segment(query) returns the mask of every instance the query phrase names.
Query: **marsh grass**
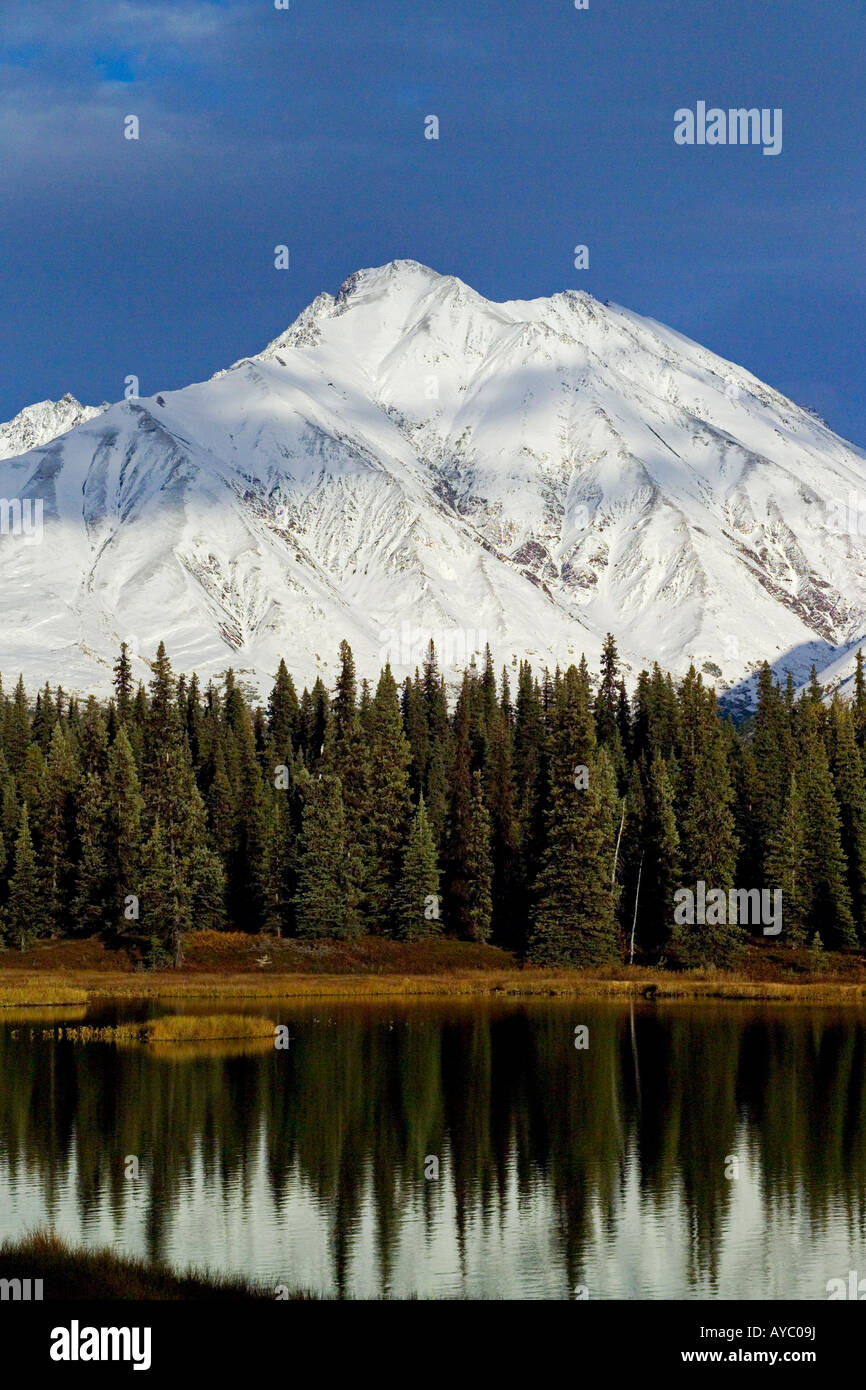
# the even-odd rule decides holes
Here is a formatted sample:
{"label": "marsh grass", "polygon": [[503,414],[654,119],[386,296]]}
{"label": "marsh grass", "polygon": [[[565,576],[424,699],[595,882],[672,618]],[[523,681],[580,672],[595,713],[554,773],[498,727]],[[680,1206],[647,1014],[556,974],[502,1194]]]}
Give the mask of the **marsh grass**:
{"label": "marsh grass", "polygon": [[0,1008],[25,1008],[41,1006],[83,1005],[87,1003],[87,992],[84,988],[69,986],[47,977],[37,979],[18,981],[0,978]]}
{"label": "marsh grass", "polygon": [[[162,1264],[117,1254],[110,1250],[93,1251],[76,1247],[49,1231],[37,1230],[19,1242],[5,1241],[0,1246],[0,1278],[42,1279],[44,1300],[114,1300],[137,1299],[152,1300],[265,1299],[275,1297],[275,1289],[236,1278],[217,1277],[206,1270],[194,1269],[181,1274]],[[313,1298],[311,1293],[290,1292],[290,1299]]]}
{"label": "marsh grass", "polygon": [[273,1044],[276,1025],[268,1019],[244,1015],[219,1014],[215,1015],[168,1015],[156,1019],[102,1026],[85,1025],[44,1030],[43,1037],[49,1039],[57,1037],[76,1043],[93,1043],[144,1044],[168,1050],[169,1045],[180,1044],[235,1042]]}
{"label": "marsh grass", "polygon": [[[198,998],[216,1000],[295,1000],[336,999],[361,1002],[366,1000],[451,998],[537,999],[554,997],[649,998],[664,1000],[713,998],[718,999],[775,1000],[847,1003],[866,1002],[866,981],[849,981],[819,976],[795,977],[785,980],[750,979],[734,972],[701,971],[678,974],[661,970],[615,967],[608,973],[602,970],[586,970],[486,972],[474,971],[461,975],[387,976],[275,976],[251,980],[247,977],[167,979],[155,980],[147,996],[167,1000]],[[140,993],[122,983],[116,991],[119,995]]]}
{"label": "marsh grass", "polygon": [[[809,973],[778,979],[751,978],[735,971],[700,971],[679,973],[635,967],[616,967],[609,970],[569,970],[479,971],[442,975],[296,975],[251,977],[247,975],[191,975],[119,976],[89,980],[91,1001],[125,998],[197,1003],[230,1003],[329,999],[361,1002],[388,999],[410,1000],[491,998],[536,999],[556,997],[647,998],[666,1000],[702,998],[857,1003],[866,1002],[866,981]],[[226,1039],[233,1035],[218,1031],[238,1015],[188,1015],[182,1028],[201,1029],[209,1018],[214,1032],[189,1031],[172,1033],[167,1020],[182,1017],[171,1015],[158,1021],[169,1028],[166,1041]],[[82,1028],[76,1040],[161,1041],[159,1037],[141,1036],[151,1025],[123,1024],[111,1029]],[[236,1037],[263,1036],[274,1025],[260,1018]]]}
{"label": "marsh grass", "polygon": [[268,1019],[255,1016],[218,1014],[214,1015],[168,1015],[152,1020],[146,1025],[148,1043],[156,1043],[263,1038],[273,1039],[276,1025]]}
{"label": "marsh grass", "polygon": [[816,970],[813,951],[753,941],[744,947],[735,969],[683,971],[617,964],[590,969],[548,969],[523,964],[517,956],[500,948],[439,938],[409,944],[370,936],[351,942],[278,939],[232,932],[191,932],[185,942],[182,970],[136,971],[130,947],[109,951],[96,940],[42,942],[21,969],[20,952],[0,954],[0,1008],[118,999],[160,1000],[191,1015],[196,1008],[213,1015],[216,1007],[250,1004],[267,1007],[267,1000],[333,1000],[358,1001],[430,999],[585,997],[616,998],[781,1000],[861,1004],[866,1001],[866,958],[858,951],[828,953]]}

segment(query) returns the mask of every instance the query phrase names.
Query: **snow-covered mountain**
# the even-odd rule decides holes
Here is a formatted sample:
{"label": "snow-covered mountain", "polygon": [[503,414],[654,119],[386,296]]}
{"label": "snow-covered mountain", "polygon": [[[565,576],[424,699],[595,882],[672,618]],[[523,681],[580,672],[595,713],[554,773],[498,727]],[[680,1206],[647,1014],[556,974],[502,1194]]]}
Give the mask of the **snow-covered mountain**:
{"label": "snow-covered mountain", "polygon": [[399,678],[418,663],[430,634],[453,671],[489,642],[498,663],[597,661],[604,633],[612,630],[632,671],[655,661],[679,674],[693,662],[721,686],[737,690],[764,657],[804,680],[811,665],[839,664],[866,627],[866,538],[847,519],[853,498],[866,498],[866,455],[756,378],[658,323],[571,289],[546,299],[492,303],[461,282],[408,260],[351,275],[336,295],[322,294],[262,352],[200,384],[91,411],[54,438],[24,434],[23,413],[0,433],[28,450],[0,464],[0,498],[42,505],[43,535],[0,535],[0,575],[6,611],[0,641],[0,670],[75,688],[105,688],[120,640],[148,658],[162,636],[177,667],[207,677],[232,665],[265,688],[282,654],[298,679],[333,678],[340,639],[350,640],[361,673],[372,674],[389,658]]}
{"label": "snow-covered mountain", "polygon": [[57,401],[45,400],[26,407],[11,420],[4,424],[0,424],[0,459],[10,458],[45,444],[78,425],[97,417],[109,407],[107,402],[97,407],[84,406],[68,393]]}

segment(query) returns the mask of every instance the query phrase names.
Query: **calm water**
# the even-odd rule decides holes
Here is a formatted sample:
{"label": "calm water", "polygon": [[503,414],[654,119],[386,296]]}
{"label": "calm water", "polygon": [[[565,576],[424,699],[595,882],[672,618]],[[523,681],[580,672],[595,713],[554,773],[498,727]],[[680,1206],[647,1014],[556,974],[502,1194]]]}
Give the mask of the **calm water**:
{"label": "calm water", "polygon": [[[216,1049],[163,1056],[142,1050],[43,1041],[39,1025],[17,1019],[0,1024],[0,1233],[14,1237],[47,1222],[76,1241],[296,1286],[327,1294],[569,1298],[583,1285],[590,1298],[826,1298],[827,1279],[866,1274],[866,1017],[861,1011],[734,1005],[472,1004],[343,1005],[319,1003],[249,1008],[290,1026],[289,1050],[230,1056]],[[589,1026],[589,1050],[575,1050],[574,1027]],[[141,1162],[138,1181],[123,1175],[130,1154]]]}

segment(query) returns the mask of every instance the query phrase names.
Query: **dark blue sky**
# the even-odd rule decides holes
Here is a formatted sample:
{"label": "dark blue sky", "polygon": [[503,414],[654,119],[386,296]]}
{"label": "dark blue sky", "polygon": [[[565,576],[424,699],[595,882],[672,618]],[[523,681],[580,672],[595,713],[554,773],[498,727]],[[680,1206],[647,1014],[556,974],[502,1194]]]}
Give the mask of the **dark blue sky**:
{"label": "dark blue sky", "polygon": [[[267,0],[67,3],[63,0],[4,0],[0,16],[0,420],[36,399],[71,391],[86,402],[120,398],[127,373],[138,375],[142,394],[184,385],[263,347],[314,297],[360,267],[408,256],[457,275],[491,298],[533,297],[573,286],[656,317],[744,366],[826,418],[841,434],[866,445],[863,327],[866,322],[866,6],[858,0],[592,0],[586,12],[566,0],[296,0],[284,12]],[[718,106],[783,108],[783,153],[774,159],[755,147],[680,147],[673,142],[674,110],[702,100]],[[424,140],[424,117],[435,112],[441,123],[439,142]],[[140,141],[123,139],[123,117],[140,116]],[[274,270],[273,247],[290,247],[291,269]],[[590,247],[590,270],[573,269],[573,247]]]}

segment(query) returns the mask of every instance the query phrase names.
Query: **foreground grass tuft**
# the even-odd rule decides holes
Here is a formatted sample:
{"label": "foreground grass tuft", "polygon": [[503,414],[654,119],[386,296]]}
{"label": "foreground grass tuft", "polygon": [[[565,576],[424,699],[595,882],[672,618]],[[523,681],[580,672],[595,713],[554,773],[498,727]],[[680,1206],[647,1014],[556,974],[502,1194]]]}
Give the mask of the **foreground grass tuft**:
{"label": "foreground grass tuft", "polygon": [[[224,1278],[198,1269],[180,1275],[164,1264],[119,1255],[109,1250],[94,1251],[78,1248],[49,1231],[36,1231],[20,1242],[5,1241],[0,1248],[0,1279],[42,1279],[44,1300],[115,1300],[136,1299],[155,1300],[266,1299],[275,1297],[275,1289],[234,1278]],[[314,1296],[303,1292],[290,1292],[291,1299],[306,1299]]]}

